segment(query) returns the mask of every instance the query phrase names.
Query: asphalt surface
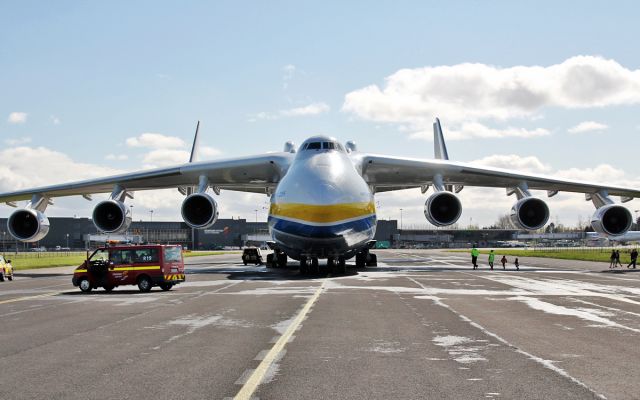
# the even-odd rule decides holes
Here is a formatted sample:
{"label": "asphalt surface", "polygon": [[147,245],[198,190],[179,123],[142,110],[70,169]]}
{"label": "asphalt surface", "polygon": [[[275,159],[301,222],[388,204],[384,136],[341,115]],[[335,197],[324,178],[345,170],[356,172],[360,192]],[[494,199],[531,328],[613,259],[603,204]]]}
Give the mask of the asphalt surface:
{"label": "asphalt surface", "polygon": [[0,399],[226,399],[239,395],[263,399],[390,399],[581,399],[596,398],[625,399],[640,398],[640,348],[637,337],[640,332],[640,273],[626,269],[610,271],[607,264],[544,259],[520,258],[520,272],[511,265],[490,272],[482,255],[480,270],[472,270],[467,254],[419,250],[378,250],[379,267],[362,270],[349,269],[348,275],[300,277],[297,271],[240,265],[238,254],[187,259],[187,282],[168,292],[139,293],[135,287],[121,287],[108,294],[100,290],[85,295],[71,285],[70,268],[17,272],[15,281],[0,283]]}

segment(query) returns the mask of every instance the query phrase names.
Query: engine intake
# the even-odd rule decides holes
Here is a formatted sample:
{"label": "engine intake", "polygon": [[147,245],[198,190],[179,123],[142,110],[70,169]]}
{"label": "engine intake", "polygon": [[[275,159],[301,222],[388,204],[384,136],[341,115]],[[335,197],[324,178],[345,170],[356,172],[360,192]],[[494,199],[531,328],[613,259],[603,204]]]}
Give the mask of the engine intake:
{"label": "engine intake", "polygon": [[35,242],[44,238],[49,233],[49,220],[42,212],[32,209],[26,208],[15,211],[11,214],[7,222],[7,227],[10,234],[15,238],[23,242]]}
{"label": "engine intake", "polygon": [[462,211],[462,206],[460,200],[452,193],[444,191],[436,192],[429,196],[425,203],[424,212],[426,219],[432,224],[436,226],[447,226],[455,223],[461,215]]}
{"label": "engine intake", "polygon": [[598,208],[592,217],[591,224],[594,230],[601,234],[616,236],[614,235],[622,235],[628,231],[631,227],[633,219],[629,210],[621,205],[611,204]]}
{"label": "engine intake", "polygon": [[515,203],[511,210],[510,218],[512,222],[516,227],[527,230],[536,230],[542,228],[548,222],[550,214],[548,206],[543,200],[532,197],[527,197],[519,200]]}
{"label": "engine intake", "polygon": [[214,198],[206,193],[195,193],[186,197],[181,206],[181,214],[186,224],[193,228],[200,229],[204,229],[210,227],[217,221],[218,215],[218,207]]}
{"label": "engine intake", "polygon": [[97,229],[106,233],[118,233],[126,231],[129,227],[132,221],[131,218],[130,211],[123,202],[111,199],[103,201],[96,205],[93,212],[93,222]]}

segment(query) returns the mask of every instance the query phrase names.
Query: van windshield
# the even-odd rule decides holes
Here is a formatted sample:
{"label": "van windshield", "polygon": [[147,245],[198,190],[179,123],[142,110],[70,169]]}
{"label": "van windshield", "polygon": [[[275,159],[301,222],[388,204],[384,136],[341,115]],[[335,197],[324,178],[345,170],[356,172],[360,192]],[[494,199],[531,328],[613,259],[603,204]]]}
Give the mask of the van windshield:
{"label": "van windshield", "polygon": [[182,261],[182,258],[181,247],[175,246],[173,247],[165,247],[164,250],[164,258],[165,262],[178,262]]}

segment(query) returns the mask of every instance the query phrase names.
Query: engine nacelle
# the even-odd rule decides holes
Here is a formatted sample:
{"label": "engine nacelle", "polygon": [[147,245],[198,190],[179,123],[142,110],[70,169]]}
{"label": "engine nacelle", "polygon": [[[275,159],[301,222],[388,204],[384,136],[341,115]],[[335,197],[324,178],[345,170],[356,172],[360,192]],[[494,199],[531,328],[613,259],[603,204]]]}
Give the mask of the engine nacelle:
{"label": "engine nacelle", "polygon": [[447,226],[455,223],[461,215],[462,211],[462,206],[460,200],[452,193],[445,191],[441,191],[431,194],[425,202],[424,211],[425,216],[430,223],[436,226]]}
{"label": "engine nacelle", "polygon": [[526,197],[517,201],[512,208],[510,216],[511,221],[516,227],[527,230],[536,230],[542,228],[548,222],[550,214],[548,206],[543,200],[533,197]]}
{"label": "engine nacelle", "polygon": [[622,235],[628,231],[631,227],[633,220],[631,213],[628,209],[620,205],[610,204],[598,208],[592,217],[591,224],[595,231],[601,234],[614,236],[617,235]]}
{"label": "engine nacelle", "polygon": [[210,227],[217,221],[218,215],[218,207],[214,198],[206,193],[195,193],[186,197],[181,206],[181,214],[186,224],[193,228],[200,229],[204,229]]}
{"label": "engine nacelle", "polygon": [[95,206],[92,216],[94,224],[98,230],[107,233],[118,233],[126,231],[132,222],[130,210],[123,202],[111,199],[100,202],[100,203]]}
{"label": "engine nacelle", "polygon": [[9,217],[7,223],[7,227],[10,234],[15,238],[23,242],[35,242],[44,238],[49,233],[49,220],[42,212],[28,208],[15,210]]}

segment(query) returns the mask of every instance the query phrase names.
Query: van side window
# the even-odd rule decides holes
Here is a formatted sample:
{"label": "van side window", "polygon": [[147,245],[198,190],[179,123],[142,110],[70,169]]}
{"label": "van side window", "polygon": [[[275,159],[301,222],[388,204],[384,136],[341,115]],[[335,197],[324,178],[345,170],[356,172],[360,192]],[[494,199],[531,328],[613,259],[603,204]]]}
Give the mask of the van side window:
{"label": "van side window", "polygon": [[174,247],[165,247],[164,250],[164,261],[167,262],[178,262],[182,261],[182,255],[181,251],[182,251],[181,247],[176,246]]}
{"label": "van side window", "polygon": [[134,252],[134,258],[133,263],[157,263],[159,260],[158,249],[154,248],[150,248],[146,249],[136,249]]}
{"label": "van side window", "polygon": [[110,250],[110,261],[114,264],[132,264],[134,261],[134,250]]}

